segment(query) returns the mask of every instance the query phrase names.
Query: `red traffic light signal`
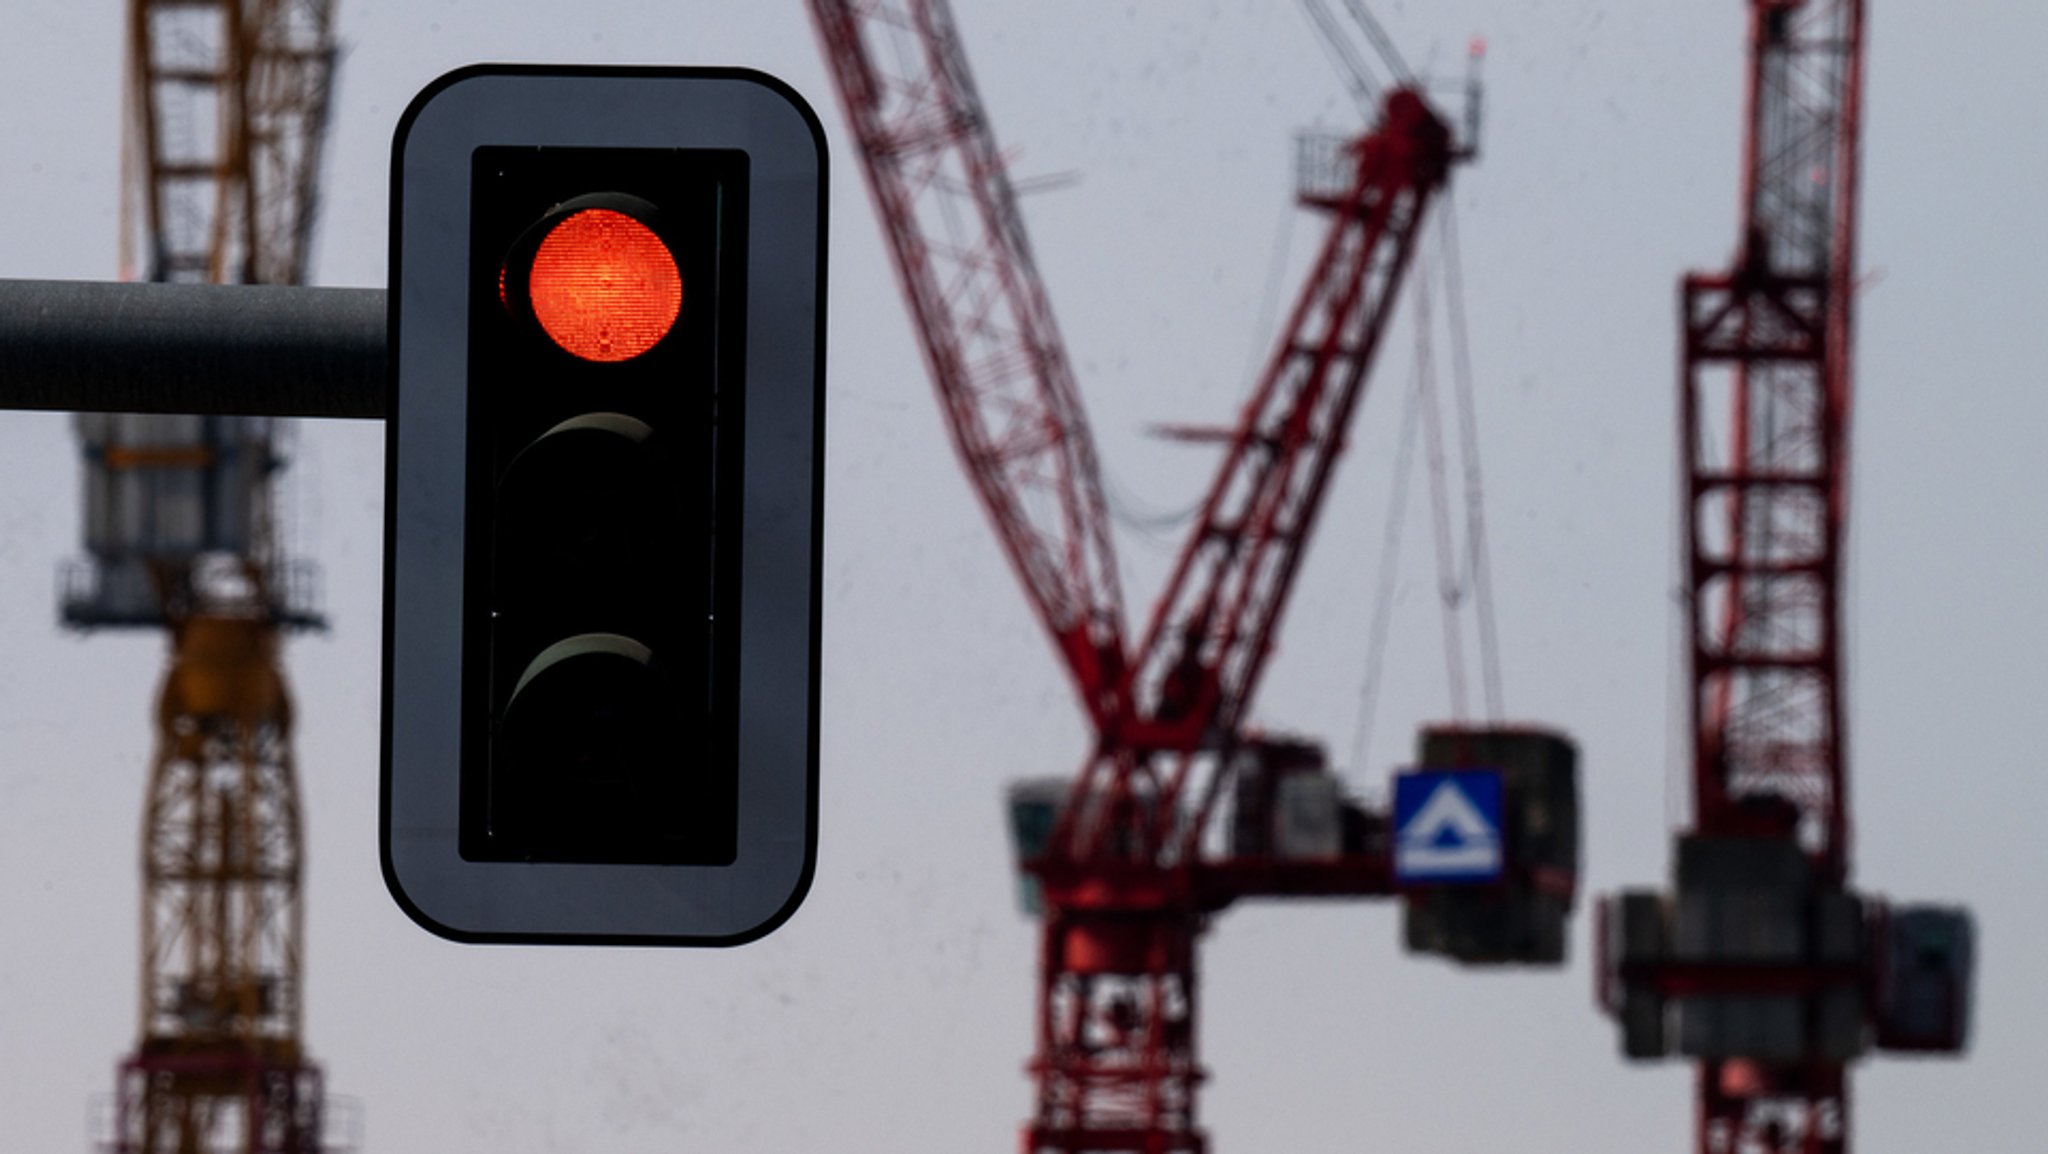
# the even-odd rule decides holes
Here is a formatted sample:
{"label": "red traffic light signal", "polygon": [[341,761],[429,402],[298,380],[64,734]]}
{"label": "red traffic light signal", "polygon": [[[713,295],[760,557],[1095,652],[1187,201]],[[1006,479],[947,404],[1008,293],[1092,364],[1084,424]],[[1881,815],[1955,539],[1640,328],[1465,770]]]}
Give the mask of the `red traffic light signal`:
{"label": "red traffic light signal", "polygon": [[478,861],[692,865],[728,864],[736,854],[736,697],[741,468],[747,396],[742,382],[750,177],[745,157],[731,150],[485,147],[471,153],[467,486],[466,535],[476,552],[464,609],[464,648],[482,680],[463,702],[461,853]]}
{"label": "red traffic light signal", "polygon": [[596,194],[577,197],[550,212],[500,270],[500,296],[511,309],[516,298],[558,346],[580,359],[597,362],[623,362],[648,352],[671,332],[683,305],[684,285],[675,255],[655,227],[660,211],[645,200],[625,194]]}

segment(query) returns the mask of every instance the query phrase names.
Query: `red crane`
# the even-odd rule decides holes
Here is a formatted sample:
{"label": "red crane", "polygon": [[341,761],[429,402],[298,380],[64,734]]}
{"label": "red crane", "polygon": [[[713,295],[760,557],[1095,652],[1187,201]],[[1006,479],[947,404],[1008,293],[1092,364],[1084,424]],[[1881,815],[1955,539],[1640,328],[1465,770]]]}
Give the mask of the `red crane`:
{"label": "red crane", "polygon": [[[1428,209],[1462,155],[1451,130],[1414,83],[1397,83],[1378,102],[1372,130],[1329,149],[1301,198],[1330,222],[1312,271],[1232,433],[1192,534],[1135,645],[1126,625],[1093,442],[996,143],[944,0],[812,0],[811,6],[959,454],[1095,728],[1095,746],[1026,851],[1044,913],[1034,1075],[1037,1102],[1021,1139],[1026,1152],[1205,1150],[1196,1115],[1196,941],[1211,916],[1243,897],[1361,897],[1396,893],[1386,815],[1338,801],[1317,746],[1249,736],[1242,727]],[[1557,961],[1576,876],[1575,787],[1570,743],[1544,732],[1448,728],[1424,733],[1423,763],[1504,765],[1535,812],[1509,880],[1455,897],[1417,896],[1409,904],[1410,945],[1470,961]],[[1321,814],[1318,832],[1283,831],[1284,812]]]}
{"label": "red crane", "polygon": [[1748,0],[1751,27],[1740,243],[1727,272],[1688,275],[1681,284],[1683,531],[1688,557],[1692,827],[1677,838],[1673,893],[1631,892],[1602,905],[1601,1003],[1621,1022],[1625,1054],[1642,1059],[1676,1053],[1699,1060],[1698,1154],[1842,1154],[1849,1144],[1847,1064],[1871,1047],[1954,1054],[1966,1043],[1972,950],[1969,914],[1951,907],[1889,908],[1851,888],[1841,646],[1842,545],[1848,505],[1848,456],[1864,17],[1863,0]]}
{"label": "red crane", "polygon": [[[1336,799],[1319,747],[1248,736],[1241,728],[1427,210],[1461,156],[1450,129],[1413,84],[1394,86],[1378,103],[1376,126],[1325,155],[1325,178],[1310,181],[1302,200],[1330,218],[1321,253],[1228,443],[1199,520],[1137,644],[1129,643],[1093,442],[1002,161],[943,0],[812,0],[811,5],[958,451],[1095,728],[1096,745],[1026,854],[1044,912],[1036,1022],[1036,1103],[1021,1139],[1025,1152],[1207,1150],[1196,1116],[1196,940],[1215,911],[1252,896],[1378,897],[1398,892],[1385,816]],[[1504,765],[1537,817],[1506,822],[1528,848],[1502,882],[1452,898],[1420,895],[1409,903],[1410,946],[1470,961],[1559,961],[1577,867],[1573,754],[1567,741],[1545,733],[1446,728],[1423,733],[1423,764]],[[1320,832],[1282,831],[1290,784],[1326,798]],[[1229,792],[1230,836],[1211,830]]]}

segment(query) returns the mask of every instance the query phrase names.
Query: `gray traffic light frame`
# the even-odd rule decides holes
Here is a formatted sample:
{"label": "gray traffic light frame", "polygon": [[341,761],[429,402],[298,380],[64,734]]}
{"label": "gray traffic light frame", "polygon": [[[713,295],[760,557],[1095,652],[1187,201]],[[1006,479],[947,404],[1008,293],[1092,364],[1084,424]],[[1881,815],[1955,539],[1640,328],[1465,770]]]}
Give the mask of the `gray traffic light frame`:
{"label": "gray traffic light frame", "polygon": [[[445,75],[421,93],[403,115],[394,138],[390,268],[381,855],[387,886],[406,913],[435,934],[462,941],[731,945],[764,936],[791,915],[809,887],[816,857],[827,160],[822,127],[802,98],[773,77],[745,70],[480,65]],[[749,155],[747,254],[737,712],[737,855],[729,866],[468,860],[460,848],[469,351],[471,156],[490,146],[744,150]]]}

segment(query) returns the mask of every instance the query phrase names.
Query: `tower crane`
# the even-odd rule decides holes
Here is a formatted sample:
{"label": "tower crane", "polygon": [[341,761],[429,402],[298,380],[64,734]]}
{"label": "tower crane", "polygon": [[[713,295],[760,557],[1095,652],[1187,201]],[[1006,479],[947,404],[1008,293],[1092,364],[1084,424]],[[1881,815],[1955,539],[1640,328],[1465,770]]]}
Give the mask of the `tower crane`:
{"label": "tower crane", "polygon": [[1243,898],[1405,896],[1409,945],[1469,962],[1559,962],[1576,879],[1575,749],[1550,731],[1450,726],[1423,733],[1423,764],[1495,766],[1507,780],[1511,865],[1498,883],[1449,893],[1400,881],[1386,813],[1338,799],[1319,746],[1250,734],[1245,721],[1426,216],[1467,149],[1416,83],[1402,76],[1375,97],[1371,130],[1315,151],[1299,199],[1329,220],[1316,260],[1234,429],[1223,438],[1222,461],[1163,593],[1138,632],[1126,620],[1094,444],[1004,165],[945,0],[811,0],[811,6],[956,448],[1094,730],[1094,745],[1055,801],[1013,794],[1013,819],[1042,914],[1033,1111],[1021,1137],[1028,1154],[1093,1151],[1196,1152],[1208,1149],[1197,1115],[1197,941],[1214,915]]}
{"label": "tower crane", "polygon": [[[77,420],[84,452],[86,557],[60,570],[60,618],[69,627],[166,629],[171,653],[155,713],[156,743],[142,825],[143,918],[139,1044],[121,1066],[105,1148],[114,1154],[305,1154],[334,1150],[319,1071],[303,1047],[303,850],[291,731],[292,713],[279,650],[284,630],[320,627],[308,566],[286,559],[278,539],[273,481],[284,460],[278,424],[270,418],[86,413]],[[332,0],[129,0],[121,272],[157,281],[292,284],[305,276],[333,64]]]}
{"label": "tower crane", "polygon": [[1599,1002],[1620,1021],[1624,1053],[1636,1059],[1680,1055],[1698,1061],[1697,1154],[1846,1154],[1850,1140],[1848,1065],[1871,1049],[1959,1054],[1967,1043],[1974,931],[1965,909],[1891,906],[1852,888],[1841,608],[1848,498],[1858,172],[1865,19],[1864,0],[1747,0],[1750,25],[1740,241],[1727,271],[1686,275],[1680,291],[1682,527],[1686,556],[1692,826],[1677,837],[1671,892],[1629,891],[1600,903]]}

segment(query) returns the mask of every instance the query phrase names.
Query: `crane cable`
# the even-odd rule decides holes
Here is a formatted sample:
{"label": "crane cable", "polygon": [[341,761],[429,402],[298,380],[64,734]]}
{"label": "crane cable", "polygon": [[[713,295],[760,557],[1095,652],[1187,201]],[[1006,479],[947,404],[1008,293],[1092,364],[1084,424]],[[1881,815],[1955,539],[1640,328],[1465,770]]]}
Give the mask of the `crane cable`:
{"label": "crane cable", "polygon": [[[1141,543],[1156,554],[1177,550],[1182,542],[1177,538],[1169,539],[1166,535],[1195,521],[1207,497],[1199,493],[1185,506],[1165,509],[1146,507],[1127,486],[1121,484],[1106,463],[1103,468],[1106,503],[1114,523],[1137,534]],[[1271,247],[1268,269],[1241,378],[1255,380],[1273,353],[1260,343],[1274,328],[1300,212],[1293,203],[1282,204]]]}
{"label": "crane cable", "polygon": [[1415,365],[1430,483],[1430,497],[1447,674],[1453,720],[1461,724],[1468,718],[1463,639],[1458,613],[1470,584],[1460,577],[1452,529],[1448,477],[1433,351],[1433,320],[1431,309],[1433,271],[1429,260],[1419,261],[1416,271]]}
{"label": "crane cable", "polygon": [[1466,710],[1462,633],[1456,615],[1469,598],[1476,620],[1485,721],[1498,723],[1505,715],[1490,560],[1486,537],[1475,398],[1454,209],[1447,203],[1438,238],[1452,360],[1462,470],[1465,556],[1460,567],[1452,532],[1448,474],[1443,455],[1441,419],[1435,388],[1431,307],[1432,263],[1425,254],[1416,264],[1416,351],[1411,384],[1403,407],[1366,650],[1367,666],[1360,692],[1360,714],[1353,738],[1350,765],[1362,767],[1370,747],[1390,628],[1408,494],[1418,435],[1428,434],[1440,597],[1444,621],[1446,661],[1454,719],[1464,721]]}
{"label": "crane cable", "polygon": [[1378,100],[1378,90],[1374,77],[1353,45],[1344,35],[1335,18],[1323,5],[1322,0],[1300,0],[1301,8],[1318,31],[1326,51],[1337,66],[1343,81],[1362,111],[1370,118]]}
{"label": "crane cable", "polygon": [[1413,84],[1413,75],[1384,29],[1372,15],[1362,0],[1344,0],[1346,6],[1398,84],[1406,86]]}
{"label": "crane cable", "polygon": [[1439,219],[1440,241],[1444,263],[1446,310],[1452,349],[1452,367],[1460,427],[1461,452],[1465,469],[1467,556],[1478,630],[1483,689],[1489,720],[1498,721],[1504,717],[1503,690],[1489,553],[1485,528],[1484,497],[1473,376],[1457,232],[1455,201],[1448,197]]}
{"label": "crane cable", "polygon": [[1459,423],[1459,454],[1462,464],[1464,555],[1460,564],[1450,500],[1450,481],[1445,458],[1432,350],[1433,321],[1429,308],[1431,274],[1425,265],[1418,282],[1417,365],[1422,376],[1424,425],[1429,441],[1432,507],[1436,534],[1440,593],[1443,603],[1445,642],[1454,721],[1465,721],[1464,643],[1457,613],[1469,598],[1478,627],[1479,653],[1486,719],[1497,723],[1503,716],[1501,679],[1489,557],[1485,533],[1483,489],[1473,383],[1453,206],[1448,204],[1440,219],[1438,243],[1452,352],[1453,388]]}
{"label": "crane cable", "polygon": [[1407,494],[1420,415],[1420,380],[1418,375],[1404,398],[1393,476],[1388,502],[1366,651],[1367,666],[1360,692],[1361,701],[1360,714],[1353,738],[1350,765],[1362,770],[1369,749],[1391,621],[1394,588],[1398,577],[1400,549],[1406,517]]}
{"label": "crane cable", "polygon": [[[1337,16],[1330,11],[1325,0],[1300,0],[1300,6],[1317,31],[1326,51],[1336,65],[1346,86],[1368,120],[1376,114],[1380,96],[1380,86],[1366,59],[1343,29]],[[1413,74],[1382,27],[1371,14],[1362,0],[1343,0],[1344,6],[1378,57],[1381,67],[1395,85],[1405,87],[1413,85]]]}

